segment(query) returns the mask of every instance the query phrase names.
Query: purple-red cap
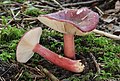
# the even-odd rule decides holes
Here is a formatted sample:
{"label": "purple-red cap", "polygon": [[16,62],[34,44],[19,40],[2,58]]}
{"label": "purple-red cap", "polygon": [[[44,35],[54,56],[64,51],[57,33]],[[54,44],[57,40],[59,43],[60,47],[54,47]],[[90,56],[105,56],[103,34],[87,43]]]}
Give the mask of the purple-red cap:
{"label": "purple-red cap", "polygon": [[39,20],[46,25],[51,28],[57,31],[64,33],[79,35],[81,35],[81,34],[89,32],[96,28],[97,25],[99,21],[99,15],[95,12],[91,10],[86,7],[79,9],[67,9],[53,13],[39,16],[38,19]]}

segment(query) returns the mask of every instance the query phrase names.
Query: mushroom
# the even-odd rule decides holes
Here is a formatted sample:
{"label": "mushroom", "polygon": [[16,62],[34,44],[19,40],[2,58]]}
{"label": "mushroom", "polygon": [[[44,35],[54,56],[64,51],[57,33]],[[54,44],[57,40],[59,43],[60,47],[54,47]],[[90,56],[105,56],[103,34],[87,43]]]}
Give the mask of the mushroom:
{"label": "mushroom", "polygon": [[35,53],[37,53],[43,57],[47,60],[50,61],[56,65],[57,65],[65,69],[73,72],[78,72],[76,73],[81,72],[84,70],[84,65],[79,61],[81,60],[73,60],[59,55],[51,51],[40,44],[39,45],[39,40],[42,33],[42,29],[39,27],[37,28],[31,29],[31,30],[24,34],[24,35],[19,42],[17,47],[16,54],[17,61],[22,63],[26,63],[34,54]]}
{"label": "mushroom", "polygon": [[84,35],[90,32],[94,29],[95,29],[97,24],[99,20],[99,15],[86,7],[79,9],[67,9],[54,13],[43,15],[39,16],[38,19],[40,21],[49,27],[53,29],[62,33],[64,33],[64,53],[66,57],[73,59],[75,59],[75,52],[74,39],[74,35]]}

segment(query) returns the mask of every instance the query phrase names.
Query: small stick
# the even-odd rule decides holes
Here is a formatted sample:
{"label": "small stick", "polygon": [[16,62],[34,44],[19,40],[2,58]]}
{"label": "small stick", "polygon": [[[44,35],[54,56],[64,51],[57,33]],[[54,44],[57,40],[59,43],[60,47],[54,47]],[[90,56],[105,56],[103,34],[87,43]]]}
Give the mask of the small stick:
{"label": "small stick", "polygon": [[37,17],[32,17],[30,18],[25,18],[22,20],[26,21],[30,21],[37,20]]}
{"label": "small stick", "polygon": [[[39,68],[35,67],[35,69],[39,72],[37,73],[42,74],[42,76],[46,77],[44,76],[46,75],[42,72],[41,71]],[[42,66],[41,65],[41,67],[42,67]]]}
{"label": "small stick", "polygon": [[95,8],[99,11],[102,16],[104,13],[101,9],[100,11],[100,7],[99,9],[96,5]]}
{"label": "small stick", "polygon": [[11,11],[13,17],[13,19],[15,15],[12,9],[9,10]]}
{"label": "small stick", "polygon": [[3,81],[2,77],[0,77],[0,80]]}
{"label": "small stick", "polygon": [[19,74],[19,73],[23,68],[19,68],[21,69],[19,71],[14,78],[17,78]]}
{"label": "small stick", "polygon": [[16,81],[20,80],[19,79],[22,75],[24,71],[23,69],[16,80]]}
{"label": "small stick", "polygon": [[38,5],[34,5],[34,7],[41,8],[43,8],[53,10],[53,9],[58,10],[56,8],[48,6],[44,6]]}
{"label": "small stick", "polygon": [[101,0],[92,0],[90,1],[86,1],[88,2],[85,1],[83,2],[71,3],[61,5],[64,7],[71,6],[83,5],[87,4],[91,4],[95,2],[99,2]]}
{"label": "small stick", "polygon": [[[37,72],[39,74],[37,77],[44,78],[46,75],[43,73],[44,72],[36,67],[35,68],[29,67],[30,66],[24,65],[24,67],[31,70],[33,70],[34,72]],[[41,66],[42,67],[42,66]],[[35,77],[36,77],[36,76]]]}
{"label": "small stick", "polygon": [[99,65],[96,60],[96,59],[92,53],[90,53],[90,55],[92,58],[94,62],[98,73],[100,73],[100,69]]}
{"label": "small stick", "polygon": [[5,78],[2,77],[3,81],[6,81]]}
{"label": "small stick", "polygon": [[[9,22],[8,23],[8,24],[14,20],[15,22],[16,20],[15,15],[12,9],[10,9],[11,13],[12,13],[13,19]],[[18,28],[20,26],[16,23],[15,23]],[[20,12],[19,10],[18,13],[17,12],[16,17]]]}
{"label": "small stick", "polygon": [[53,81],[59,81],[54,75],[47,70],[48,69],[43,68],[43,72]]}
{"label": "small stick", "polygon": [[59,6],[61,7],[59,8],[65,9],[60,3],[55,0],[51,0],[54,2]]}
{"label": "small stick", "polygon": [[15,16],[13,16],[13,17],[7,24],[7,25],[10,24],[13,20],[17,20],[15,18],[19,15],[20,11],[19,10]]}
{"label": "small stick", "polygon": [[[37,20],[37,17],[32,17],[30,18],[24,18],[23,20],[26,21],[32,21]],[[16,21],[19,21],[23,19],[20,19],[16,18]],[[1,19],[0,19],[1,22],[3,20]],[[10,20],[11,22],[11,19],[7,19]]]}
{"label": "small stick", "polygon": [[111,38],[115,40],[120,40],[120,36],[113,35],[109,33],[95,29],[94,31],[93,29],[93,32],[107,37]]}
{"label": "small stick", "polygon": [[3,81],[6,81],[5,78],[2,77]]}
{"label": "small stick", "polygon": [[59,81],[55,76],[46,69],[41,66],[38,66],[39,68],[36,67],[37,70],[41,70],[40,69],[52,80],[50,81]]}
{"label": "small stick", "polygon": [[14,65],[13,63],[5,72],[0,75],[0,77],[6,74]]}
{"label": "small stick", "polygon": [[50,6],[55,7],[57,8],[58,6],[53,4],[52,2],[48,2],[47,0],[40,0],[41,3],[44,3]]}

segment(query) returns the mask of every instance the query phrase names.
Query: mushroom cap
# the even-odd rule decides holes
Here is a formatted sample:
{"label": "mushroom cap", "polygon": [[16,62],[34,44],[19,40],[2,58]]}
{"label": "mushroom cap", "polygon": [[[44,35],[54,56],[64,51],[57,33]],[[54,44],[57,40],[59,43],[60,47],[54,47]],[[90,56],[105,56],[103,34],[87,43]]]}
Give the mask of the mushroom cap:
{"label": "mushroom cap", "polygon": [[39,22],[40,21],[49,27],[53,29],[62,33],[71,34],[77,35],[81,35],[91,31],[96,28],[96,26],[99,21],[99,15],[95,12],[94,12],[91,10],[85,7],[84,8],[78,9],[67,9],[54,13],[44,15],[40,15],[38,18]]}
{"label": "mushroom cap", "polygon": [[16,55],[17,61],[22,63],[26,63],[34,54],[33,50],[37,43],[38,45],[40,38],[40,37],[42,33],[42,29],[39,27],[37,28],[35,28],[30,30],[26,33],[24,35],[20,40],[17,46]]}

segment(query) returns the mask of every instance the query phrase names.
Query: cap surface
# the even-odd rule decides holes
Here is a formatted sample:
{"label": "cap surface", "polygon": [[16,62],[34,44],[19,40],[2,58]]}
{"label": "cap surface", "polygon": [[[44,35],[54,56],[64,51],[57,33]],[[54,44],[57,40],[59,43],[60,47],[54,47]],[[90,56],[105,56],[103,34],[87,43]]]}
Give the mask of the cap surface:
{"label": "cap surface", "polygon": [[91,10],[85,7],[86,8],[76,9],[66,9],[58,12],[45,15],[42,15],[38,17],[39,22],[40,21],[49,27],[57,31],[64,33],[79,35],[83,34],[84,33],[89,32],[96,28],[96,26],[99,21],[99,15]]}
{"label": "cap surface", "polygon": [[33,50],[36,44],[39,43],[40,37],[42,33],[42,29],[39,27],[37,28],[31,29],[31,30],[24,34],[24,35],[20,40],[17,47],[16,54],[17,61],[23,63],[27,62],[33,55],[34,54]]}

